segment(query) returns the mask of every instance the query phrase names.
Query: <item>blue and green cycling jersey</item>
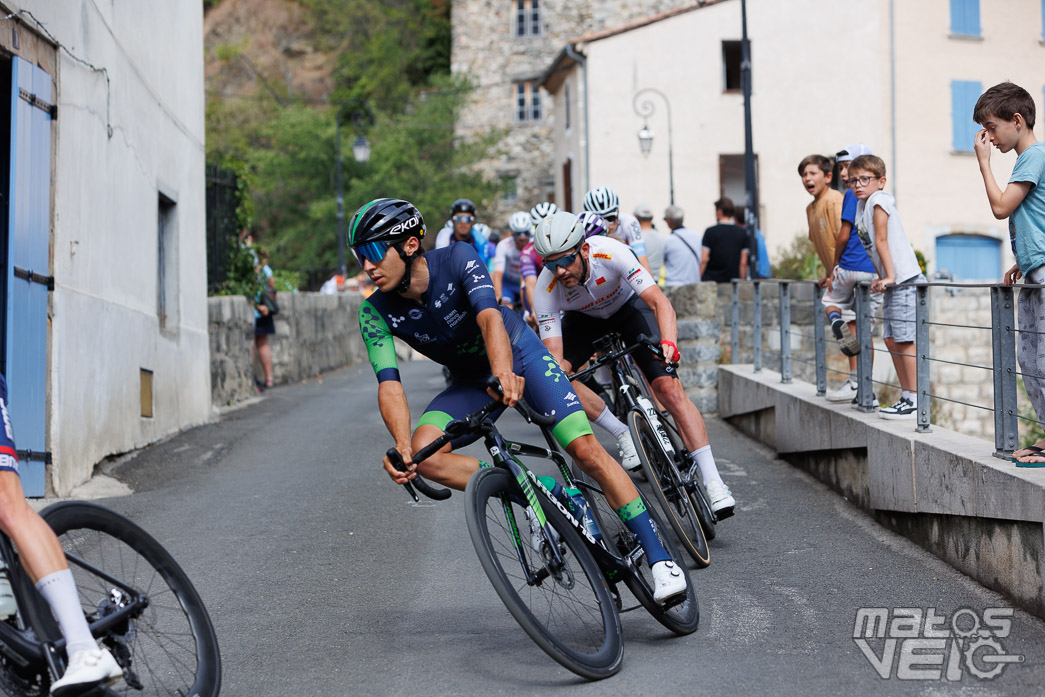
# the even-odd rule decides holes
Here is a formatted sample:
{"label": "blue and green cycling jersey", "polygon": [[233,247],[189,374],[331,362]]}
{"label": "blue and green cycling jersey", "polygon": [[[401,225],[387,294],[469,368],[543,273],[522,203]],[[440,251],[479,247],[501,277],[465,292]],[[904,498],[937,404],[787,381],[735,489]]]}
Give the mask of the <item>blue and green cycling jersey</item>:
{"label": "blue and green cycling jersey", "polygon": [[421,354],[449,368],[453,383],[432,401],[418,423],[430,423],[442,429],[451,420],[476,410],[488,401],[484,386],[491,372],[485,344],[477,320],[478,314],[489,308],[500,313],[512,348],[513,372],[526,378],[524,397],[538,411],[556,416],[558,421],[552,431],[564,446],[578,436],[592,431],[569,381],[536,335],[514,311],[496,303],[492,281],[482,260],[472,247],[461,243],[425,253],[429,276],[429,285],[420,302],[405,298],[397,292],[375,292],[362,302],[359,313],[360,328],[372,367],[379,382],[401,380],[392,337],[399,338]]}

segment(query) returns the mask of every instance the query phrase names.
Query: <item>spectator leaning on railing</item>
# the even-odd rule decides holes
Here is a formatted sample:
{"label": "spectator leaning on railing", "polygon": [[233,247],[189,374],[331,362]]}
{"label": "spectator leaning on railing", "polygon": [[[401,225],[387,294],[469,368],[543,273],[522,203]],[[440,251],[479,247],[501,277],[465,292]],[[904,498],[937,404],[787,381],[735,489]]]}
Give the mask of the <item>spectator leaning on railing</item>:
{"label": "spectator leaning on railing", "polygon": [[[983,127],[974,138],[974,147],[992,211],[998,220],[1008,218],[1011,245],[1017,263],[1004,274],[1004,284],[1011,285],[1022,277],[1031,284],[1045,284],[1045,144],[1036,141],[1033,131],[1035,120],[1035,102],[1026,90],[1010,82],[1004,82],[990,88],[977,100],[972,118]],[[1018,357],[1028,395],[1039,420],[1045,418],[1045,377],[1045,350],[1045,304],[1041,289],[1022,288],[1018,300]],[[1018,155],[1015,165],[1004,192],[996,183],[990,165],[991,143],[1003,153],[1014,149]],[[1045,467],[1045,439],[1032,446],[1016,451],[1012,457],[1019,467]]]}

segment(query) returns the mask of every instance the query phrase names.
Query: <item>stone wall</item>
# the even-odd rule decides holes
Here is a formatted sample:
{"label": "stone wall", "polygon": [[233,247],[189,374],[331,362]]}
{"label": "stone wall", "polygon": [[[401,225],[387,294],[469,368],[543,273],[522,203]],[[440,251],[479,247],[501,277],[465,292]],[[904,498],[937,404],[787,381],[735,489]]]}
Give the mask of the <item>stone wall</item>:
{"label": "stone wall", "polygon": [[[291,383],[365,359],[365,351],[359,331],[357,317],[361,296],[352,292],[334,296],[315,293],[281,293],[279,297],[280,313],[275,320],[276,333],[269,338],[273,356],[273,375],[275,384]],[[245,299],[238,297],[209,297],[212,401],[215,406],[228,405],[255,395],[254,376],[264,375],[254,356],[253,345],[253,311]]]}
{"label": "stone wall", "polygon": [[706,414],[718,412],[718,389],[717,366],[721,358],[720,339],[722,325],[717,315],[718,304],[716,283],[706,282],[692,285],[666,288],[665,292],[676,312],[679,336],[679,349],[682,359],[679,369],[679,377],[687,393],[701,411]]}

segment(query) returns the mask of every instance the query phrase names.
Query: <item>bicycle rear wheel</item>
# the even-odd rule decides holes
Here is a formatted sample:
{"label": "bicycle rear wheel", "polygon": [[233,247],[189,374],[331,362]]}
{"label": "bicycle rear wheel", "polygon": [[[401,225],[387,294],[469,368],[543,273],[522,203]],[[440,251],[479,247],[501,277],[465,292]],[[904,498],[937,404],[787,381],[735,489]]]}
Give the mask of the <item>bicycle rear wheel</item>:
{"label": "bicycle rear wheel", "polygon": [[[684,564],[677,563],[687,582],[687,594],[681,603],[666,608],[658,604],[652,597],[653,582],[652,573],[636,537],[621,520],[595,482],[574,464],[572,471],[575,479],[581,487],[608,548],[619,556],[633,558],[634,564],[631,573],[618,580],[622,580],[642,606],[661,624],[678,635],[686,635],[695,631],[699,623],[699,605],[690,575]],[[668,533],[661,517],[640,493],[652,521],[659,540],[673,560],[680,563],[683,553]]]}
{"label": "bicycle rear wheel", "polygon": [[[699,519],[707,541],[709,542],[717,536],[717,518],[712,509],[698,468],[694,466],[691,472],[680,473],[684,485]],[[680,435],[670,416],[663,413],[660,418],[676,452],[683,452],[685,447]]]}
{"label": "bicycle rear wheel", "polygon": [[[483,568],[502,601],[527,634],[553,659],[569,670],[592,681],[614,675],[620,668],[623,654],[622,631],[618,613],[605,579],[582,538],[549,501],[542,502],[548,524],[561,539],[559,550],[565,562],[565,568],[555,570],[531,544],[520,487],[508,471],[500,469],[483,469],[470,478],[466,491],[466,515],[469,533]],[[539,581],[529,585],[519,558],[521,553],[533,573],[545,576]]]}
{"label": "bicycle rear wheel", "polygon": [[[184,572],[166,550],[144,530],[123,516],[95,504],[73,501],[52,505],[40,513],[59,537],[71,568],[83,608],[89,622],[100,619],[132,601],[131,595],[137,594],[148,602],[126,622],[120,622],[98,637],[99,644],[109,649],[124,670],[124,678],[105,694],[148,696],[157,695],[189,695],[203,697],[218,697],[221,680],[220,654],[213,625],[199,595]],[[133,594],[121,590],[111,579],[134,589]]]}
{"label": "bicycle rear wheel", "polygon": [[702,526],[673,460],[664,449],[659,437],[643,412],[636,408],[627,414],[627,423],[643,468],[654,494],[668,522],[674,530],[682,546],[693,560],[698,568],[706,568],[710,562],[709,550]]}

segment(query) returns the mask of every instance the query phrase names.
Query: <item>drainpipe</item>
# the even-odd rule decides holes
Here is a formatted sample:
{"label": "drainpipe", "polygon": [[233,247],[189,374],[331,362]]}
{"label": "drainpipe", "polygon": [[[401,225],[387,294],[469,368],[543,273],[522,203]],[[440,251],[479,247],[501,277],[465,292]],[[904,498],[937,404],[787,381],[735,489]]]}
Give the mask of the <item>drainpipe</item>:
{"label": "drainpipe", "polygon": [[584,94],[583,99],[584,121],[584,169],[585,181],[584,192],[590,189],[590,154],[588,104],[588,78],[586,60],[584,56],[575,50],[573,44],[567,44],[565,49],[567,56],[581,64],[583,75],[583,80]]}
{"label": "drainpipe", "polygon": [[891,146],[892,190],[894,198],[899,201],[897,181],[898,164],[897,159],[896,130],[896,71],[894,14],[894,0],[889,1],[889,26],[890,60],[891,130]]}

